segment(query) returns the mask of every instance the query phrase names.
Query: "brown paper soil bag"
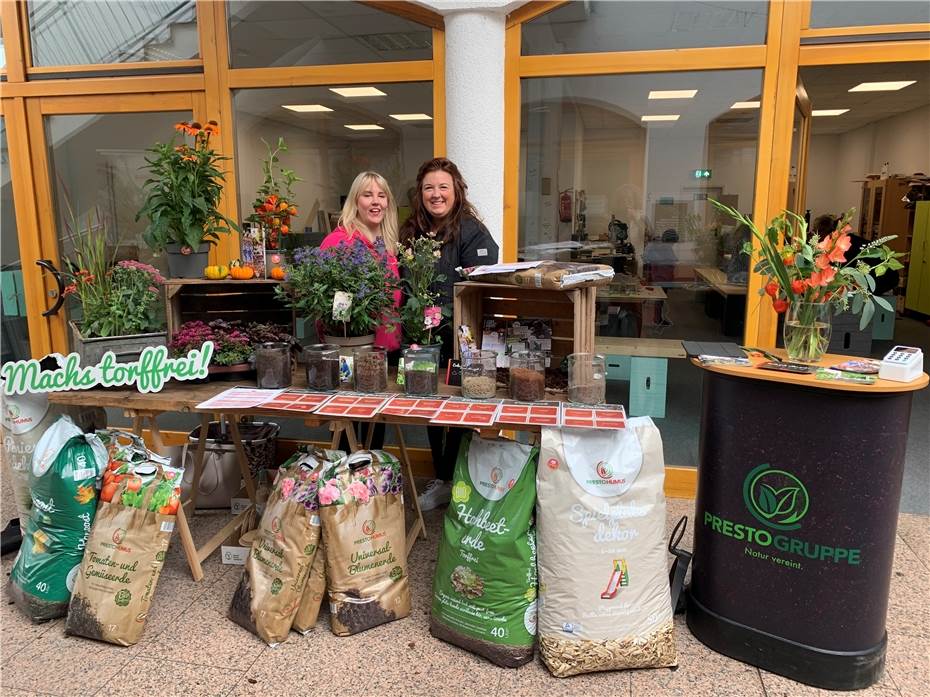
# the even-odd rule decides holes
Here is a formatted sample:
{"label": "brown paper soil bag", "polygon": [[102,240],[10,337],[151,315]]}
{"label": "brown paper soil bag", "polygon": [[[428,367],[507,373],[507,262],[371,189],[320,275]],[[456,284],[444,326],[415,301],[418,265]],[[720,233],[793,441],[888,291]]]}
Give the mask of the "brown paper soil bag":
{"label": "brown paper soil bag", "polygon": [[326,570],[332,632],[341,636],[350,635],[408,615],[410,611],[410,594],[407,576],[406,545],[400,462],[385,451],[360,451],[326,472],[319,490],[319,499],[326,556]]}
{"label": "brown paper soil bag", "polygon": [[543,261],[534,267],[510,271],[484,273],[486,267],[478,267],[468,275],[468,280],[492,283],[498,283],[523,287],[550,290],[563,290],[586,286],[597,286],[609,284],[615,273],[611,266],[600,264],[569,262]]}
{"label": "brown paper soil bag", "polygon": [[321,538],[312,564],[297,613],[292,624],[292,629],[302,634],[306,634],[313,630],[317,622],[319,613],[326,590],[325,559],[325,546]]}
{"label": "brown paper soil bag", "polygon": [[321,470],[332,463],[326,458],[337,453],[315,450],[298,454],[280,467],[273,489],[268,499],[238,587],[232,599],[228,614],[231,619],[258,636],[271,646],[286,640],[299,607],[320,538],[320,522],[316,507],[318,481]]}
{"label": "brown paper soil bag", "polygon": [[[141,637],[163,565],[176,517],[166,511],[176,510],[182,470],[168,467],[136,465],[134,474],[127,475],[119,484],[110,502],[100,501],[70,603],[65,628],[67,634],[82,636],[125,646],[135,645]],[[150,479],[148,469],[157,469]]]}
{"label": "brown paper soil bag", "polygon": [[625,430],[543,429],[537,480],[537,527],[539,587],[538,635],[542,657],[552,674],[559,677],[604,670],[675,666],[677,658],[665,547],[664,459],[659,431],[648,416],[629,419]]}

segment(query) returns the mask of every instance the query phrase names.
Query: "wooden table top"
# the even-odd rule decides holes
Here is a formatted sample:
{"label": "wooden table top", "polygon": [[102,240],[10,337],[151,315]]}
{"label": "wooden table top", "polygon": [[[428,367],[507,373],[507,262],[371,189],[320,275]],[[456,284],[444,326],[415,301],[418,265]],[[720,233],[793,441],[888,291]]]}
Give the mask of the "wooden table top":
{"label": "wooden table top", "polygon": [[[695,358],[691,363],[707,371],[738,377],[831,390],[866,393],[886,393],[915,391],[925,388],[930,380],[926,372],[912,382],[905,383],[879,379],[872,385],[866,385],[836,381],[817,380],[814,374],[796,374],[755,368],[755,364],[765,362],[765,358],[755,359],[751,358],[754,362],[754,366],[744,366],[720,364],[703,365]],[[817,367],[829,367],[851,360],[861,359],[861,357],[826,354],[821,361],[817,363]],[[769,352],[787,359],[786,352],[782,349],[771,349]]]}

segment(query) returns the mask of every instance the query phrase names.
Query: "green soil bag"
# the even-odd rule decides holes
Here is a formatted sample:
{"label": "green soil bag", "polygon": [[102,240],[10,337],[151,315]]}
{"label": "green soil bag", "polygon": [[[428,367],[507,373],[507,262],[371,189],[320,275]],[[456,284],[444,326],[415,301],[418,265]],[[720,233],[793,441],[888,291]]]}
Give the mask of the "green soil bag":
{"label": "green soil bag", "polygon": [[451,502],[446,514],[434,581],[430,631],[433,636],[462,647],[505,667],[517,667],[533,659],[536,628],[536,548],[533,518],[538,448],[503,440],[484,440],[472,434],[463,436],[455,471]]}
{"label": "green soil bag", "polygon": [[63,416],[47,429],[36,445],[29,474],[29,483],[32,507],[23,524],[23,542],[11,572],[11,596],[19,608],[34,621],[39,622],[65,616],[96,511],[97,499],[95,481],[107,464],[107,450],[94,434],[84,434],[67,416]]}

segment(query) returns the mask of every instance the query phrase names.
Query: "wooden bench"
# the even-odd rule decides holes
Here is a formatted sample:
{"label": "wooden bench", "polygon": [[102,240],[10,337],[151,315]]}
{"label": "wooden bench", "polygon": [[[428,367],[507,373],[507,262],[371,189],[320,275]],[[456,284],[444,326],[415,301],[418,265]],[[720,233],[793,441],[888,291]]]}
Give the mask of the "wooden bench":
{"label": "wooden bench", "polygon": [[629,413],[633,416],[645,415],[664,419],[666,413],[667,367],[669,357],[684,359],[687,355],[678,339],[669,339],[626,337],[597,337],[595,341],[595,351],[605,356],[607,367],[607,379],[628,380],[630,384]]}

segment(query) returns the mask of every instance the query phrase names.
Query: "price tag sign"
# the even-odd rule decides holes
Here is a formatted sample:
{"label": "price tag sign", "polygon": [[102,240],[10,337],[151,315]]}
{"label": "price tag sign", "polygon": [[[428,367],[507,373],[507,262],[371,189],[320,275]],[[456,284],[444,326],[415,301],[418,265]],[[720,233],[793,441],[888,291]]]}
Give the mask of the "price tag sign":
{"label": "price tag sign", "polygon": [[245,547],[237,546],[229,546],[223,545],[221,548],[221,561],[223,564],[238,565],[244,565],[250,553],[250,549]]}

